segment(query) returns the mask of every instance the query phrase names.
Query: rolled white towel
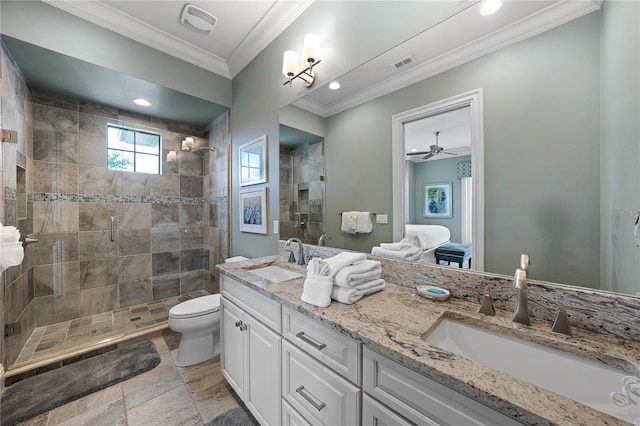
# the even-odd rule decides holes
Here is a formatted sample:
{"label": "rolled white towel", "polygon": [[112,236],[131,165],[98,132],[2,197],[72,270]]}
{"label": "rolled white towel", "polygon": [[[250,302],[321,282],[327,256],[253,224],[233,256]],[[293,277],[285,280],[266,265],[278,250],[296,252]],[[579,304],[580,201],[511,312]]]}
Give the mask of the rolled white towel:
{"label": "rolled white towel", "polygon": [[373,226],[371,218],[371,212],[357,212],[357,219],[355,233],[371,233],[373,229]]}
{"label": "rolled white towel", "polygon": [[335,285],[346,287],[352,287],[362,283],[370,281],[380,277],[381,273],[381,264],[379,261],[371,260],[365,260],[356,264],[343,267],[335,276],[334,281]]}
{"label": "rolled white towel", "polygon": [[358,301],[363,297],[381,290],[385,288],[385,281],[382,279],[378,279],[362,285],[358,288],[350,288],[337,286],[333,286],[331,293],[331,298],[341,303],[348,304],[352,304]]}
{"label": "rolled white towel", "polygon": [[313,275],[306,278],[303,285],[303,292],[301,296],[301,301],[320,307],[328,307],[331,303],[331,295],[333,284],[332,278],[327,276],[313,276]]}
{"label": "rolled white towel", "polygon": [[351,212],[343,212],[342,214],[341,227],[341,231],[347,233],[351,234],[355,234],[357,225],[358,212],[354,212],[350,211]]}
{"label": "rolled white towel", "polygon": [[310,304],[321,307],[326,307],[330,305],[331,301],[331,291],[333,284],[333,279],[329,276],[330,268],[326,262],[318,258],[314,258],[309,261],[307,268],[307,276],[303,285],[303,292],[301,296],[301,300]]}
{"label": "rolled white towel", "polygon": [[13,243],[18,242],[20,238],[20,233],[15,226],[3,226],[0,230],[0,244]]}
{"label": "rolled white towel", "polygon": [[403,250],[391,250],[385,249],[381,247],[376,246],[372,248],[372,253],[373,255],[391,258],[408,261],[416,261],[420,259],[422,255],[422,249],[418,247],[410,248]]}
{"label": "rolled white towel", "polygon": [[330,266],[330,271],[329,276],[333,277],[343,268],[347,266],[356,264],[366,260],[366,256],[364,253],[346,252],[342,252],[334,256],[323,260]]}

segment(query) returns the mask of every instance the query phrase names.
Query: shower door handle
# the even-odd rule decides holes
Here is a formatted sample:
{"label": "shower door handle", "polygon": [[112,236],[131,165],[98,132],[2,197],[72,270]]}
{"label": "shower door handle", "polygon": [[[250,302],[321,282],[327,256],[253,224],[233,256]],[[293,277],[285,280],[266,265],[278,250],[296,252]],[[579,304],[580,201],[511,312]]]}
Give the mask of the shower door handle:
{"label": "shower door handle", "polygon": [[115,241],[115,218],[116,217],[112,216],[110,218],[110,225],[111,237],[111,241]]}

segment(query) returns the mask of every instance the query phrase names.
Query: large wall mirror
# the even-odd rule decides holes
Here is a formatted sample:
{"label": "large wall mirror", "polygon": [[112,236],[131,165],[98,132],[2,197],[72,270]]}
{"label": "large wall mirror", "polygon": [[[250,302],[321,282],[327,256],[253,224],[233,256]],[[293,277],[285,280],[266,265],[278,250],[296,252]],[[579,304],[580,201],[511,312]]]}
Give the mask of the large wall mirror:
{"label": "large wall mirror", "polygon": [[[477,89],[482,91],[483,156],[472,160],[474,169],[481,160],[485,179],[479,189],[484,197],[482,211],[484,266],[475,269],[512,276],[522,252],[531,256],[530,278],[636,295],[640,293],[640,251],[633,238],[635,214],[640,208],[640,135],[637,117],[640,79],[638,42],[630,49],[624,47],[625,34],[637,34],[638,6],[630,2],[605,0],[599,9],[534,36],[517,42],[384,95],[327,113],[309,106],[318,103],[313,93],[290,106],[322,130],[325,153],[325,231],[333,236],[326,245],[370,253],[372,246],[397,240],[393,227],[402,227],[409,220],[406,212],[394,213],[393,204],[396,199],[416,204],[415,189],[429,182],[413,182],[414,190],[409,190],[402,175],[402,196],[398,197],[392,162],[394,150],[404,150],[393,143],[392,116]],[[389,224],[374,223],[374,233],[353,236],[340,232],[339,212],[349,210],[373,211],[388,216]],[[434,137],[432,128],[423,135],[427,146],[433,145]]]}

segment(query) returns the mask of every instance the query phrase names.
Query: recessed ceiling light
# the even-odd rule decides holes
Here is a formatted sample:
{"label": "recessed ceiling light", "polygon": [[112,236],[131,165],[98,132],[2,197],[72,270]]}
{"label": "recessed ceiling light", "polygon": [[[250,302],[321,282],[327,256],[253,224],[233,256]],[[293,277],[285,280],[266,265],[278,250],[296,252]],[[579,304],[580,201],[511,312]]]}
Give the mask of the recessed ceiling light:
{"label": "recessed ceiling light", "polygon": [[412,147],[411,152],[417,152],[417,148],[413,148]]}
{"label": "recessed ceiling light", "polygon": [[330,83],[329,86],[330,89],[335,90],[339,89],[341,87],[339,82],[335,81],[334,81]]}
{"label": "recessed ceiling light", "polygon": [[152,105],[148,100],[141,98],[134,98],[133,101],[136,104],[141,106],[148,107]]}
{"label": "recessed ceiling light", "polygon": [[502,0],[486,0],[483,4],[481,8],[480,13],[483,15],[490,15],[494,13],[501,8],[502,4]]}

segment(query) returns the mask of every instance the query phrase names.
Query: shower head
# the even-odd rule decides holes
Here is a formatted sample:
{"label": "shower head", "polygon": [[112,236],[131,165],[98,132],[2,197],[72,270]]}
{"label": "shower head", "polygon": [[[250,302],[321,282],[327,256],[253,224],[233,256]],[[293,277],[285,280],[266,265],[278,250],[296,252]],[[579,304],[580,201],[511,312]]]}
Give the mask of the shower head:
{"label": "shower head", "polygon": [[214,152],[215,150],[215,148],[205,147],[201,147],[188,151],[195,154],[200,158],[204,158],[206,151],[210,151]]}

